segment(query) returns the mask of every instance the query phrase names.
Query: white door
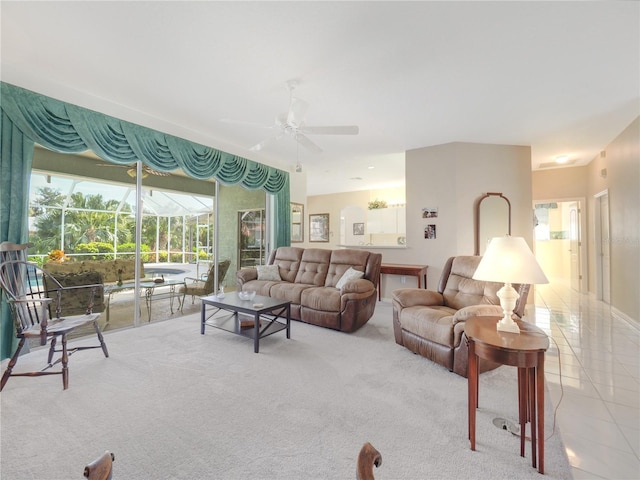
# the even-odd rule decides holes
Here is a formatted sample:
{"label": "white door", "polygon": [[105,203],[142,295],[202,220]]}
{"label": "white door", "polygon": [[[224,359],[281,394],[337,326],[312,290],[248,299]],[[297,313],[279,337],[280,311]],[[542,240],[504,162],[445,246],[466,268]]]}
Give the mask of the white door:
{"label": "white door", "polygon": [[571,288],[577,291],[581,291],[581,263],[580,248],[581,242],[580,233],[580,206],[578,202],[571,202],[569,205],[569,236],[570,272],[570,278]]}

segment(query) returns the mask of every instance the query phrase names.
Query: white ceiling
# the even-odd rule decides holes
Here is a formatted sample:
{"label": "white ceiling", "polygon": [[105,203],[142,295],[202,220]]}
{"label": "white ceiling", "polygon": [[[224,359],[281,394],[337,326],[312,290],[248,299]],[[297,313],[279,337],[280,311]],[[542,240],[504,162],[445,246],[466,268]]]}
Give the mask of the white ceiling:
{"label": "white ceiling", "polygon": [[1,80],[293,172],[297,154],[295,141],[288,136],[256,153],[248,149],[272,134],[270,129],[220,121],[227,118],[271,127],[277,114],[288,110],[287,80],[298,80],[296,95],[310,104],[305,121],[310,125],[359,125],[358,136],[312,136],[324,152],[316,155],[300,148],[299,157],[307,176],[308,195],[404,185],[404,151],[454,141],[531,145],[533,170],[565,153],[579,166],[589,162],[640,113],[640,7],[639,2],[362,2],[15,2],[1,1]]}

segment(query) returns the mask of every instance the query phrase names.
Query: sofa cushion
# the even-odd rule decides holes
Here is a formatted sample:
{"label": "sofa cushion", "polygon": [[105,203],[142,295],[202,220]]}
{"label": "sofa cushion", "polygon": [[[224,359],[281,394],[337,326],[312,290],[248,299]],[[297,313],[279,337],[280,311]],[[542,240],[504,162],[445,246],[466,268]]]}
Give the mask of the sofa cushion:
{"label": "sofa cushion", "polygon": [[259,265],[256,267],[257,271],[257,280],[264,281],[278,281],[282,280],[279,271],[278,265]]}
{"label": "sofa cushion", "polygon": [[302,292],[309,288],[314,287],[314,285],[296,283],[282,282],[281,283],[277,283],[271,286],[269,296],[273,298],[290,301],[294,304],[300,305],[301,301]]}
{"label": "sofa cushion", "polygon": [[302,291],[301,300],[301,306],[315,310],[331,312],[340,312],[341,308],[341,295],[340,291],[333,287],[315,287],[311,288],[308,288]]}
{"label": "sofa cushion", "polygon": [[301,259],[300,266],[295,279],[295,283],[319,286],[324,285],[331,257],[332,250],[312,248],[305,249]]}
{"label": "sofa cushion", "polygon": [[335,287],[344,273],[350,268],[364,272],[366,268],[370,252],[363,250],[346,249],[342,250],[335,250],[331,252],[331,256],[325,283],[324,286],[329,287]]}
{"label": "sofa cushion", "polygon": [[453,316],[457,310],[444,306],[433,306],[428,308],[417,306],[402,309],[399,319],[402,329],[421,337],[426,338],[436,343],[454,348],[453,321]]}
{"label": "sofa cushion", "polygon": [[499,300],[496,293],[503,285],[499,283],[482,281],[471,279],[482,257],[460,256],[453,260],[451,271],[443,292],[444,304],[449,307],[458,310],[466,306],[473,305],[487,304],[492,305],[499,305]]}
{"label": "sofa cushion", "polygon": [[[255,291],[257,295],[266,296],[270,296],[270,291],[273,286],[285,282],[281,282],[258,280],[250,280],[243,285],[242,290],[245,291]],[[285,283],[286,285],[290,285],[289,283]]]}
{"label": "sofa cushion", "polygon": [[299,247],[280,247],[273,252],[273,257],[269,259],[268,264],[278,266],[281,279],[288,282],[294,282],[299,269],[304,249]]}
{"label": "sofa cushion", "polygon": [[337,283],[336,286],[337,289],[341,289],[349,282],[362,278],[364,275],[363,271],[356,270],[351,267],[348,268],[340,278]]}

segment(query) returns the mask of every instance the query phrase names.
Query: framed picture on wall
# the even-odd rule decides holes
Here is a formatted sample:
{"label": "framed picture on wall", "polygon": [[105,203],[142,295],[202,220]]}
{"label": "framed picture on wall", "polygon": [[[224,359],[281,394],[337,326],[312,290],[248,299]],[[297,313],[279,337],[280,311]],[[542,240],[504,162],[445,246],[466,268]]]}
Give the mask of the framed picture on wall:
{"label": "framed picture on wall", "polygon": [[354,223],[353,226],[353,234],[354,236],[359,235],[364,235],[364,223]]}
{"label": "framed picture on wall", "polygon": [[299,243],[304,241],[304,225],[303,221],[304,217],[304,205],[302,204],[292,202],[290,214],[291,218],[291,243]]}
{"label": "framed picture on wall", "polygon": [[327,212],[322,214],[309,214],[309,242],[329,242],[329,220],[330,216]]}

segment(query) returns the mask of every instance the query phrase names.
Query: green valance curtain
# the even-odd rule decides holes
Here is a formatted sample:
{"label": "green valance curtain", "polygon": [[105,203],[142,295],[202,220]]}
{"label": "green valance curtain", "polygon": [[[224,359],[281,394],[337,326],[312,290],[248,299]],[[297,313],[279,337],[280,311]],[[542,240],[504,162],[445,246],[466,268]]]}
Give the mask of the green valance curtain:
{"label": "green valance curtain", "polygon": [[[214,178],[227,185],[239,184],[249,189],[262,189],[275,196],[274,224],[275,228],[275,247],[290,245],[290,180],[287,172],[208,147],[38,94],[0,81],[1,94],[0,111],[0,149],[1,153],[0,180],[0,240],[24,244],[28,239],[28,199],[30,175],[35,143],[55,151],[65,153],[78,153],[90,150],[103,159],[118,164],[130,164],[139,160],[156,170],[166,172],[181,169],[190,176],[200,179]],[[7,358],[13,352],[15,338],[7,304],[3,301],[0,305],[0,357]]]}

